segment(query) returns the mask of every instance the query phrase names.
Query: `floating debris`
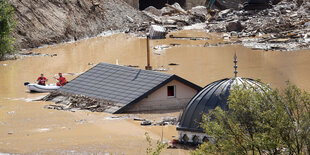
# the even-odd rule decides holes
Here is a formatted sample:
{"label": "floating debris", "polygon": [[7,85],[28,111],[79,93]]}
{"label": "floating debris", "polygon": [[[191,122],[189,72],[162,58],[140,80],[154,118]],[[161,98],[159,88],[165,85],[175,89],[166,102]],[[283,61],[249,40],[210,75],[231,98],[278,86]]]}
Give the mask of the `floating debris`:
{"label": "floating debris", "polygon": [[178,46],[182,44],[172,43],[169,45],[174,46]]}
{"label": "floating debris", "polygon": [[132,120],[137,121],[146,121],[146,119],[139,118],[135,118]]}
{"label": "floating debris", "polygon": [[49,128],[41,128],[36,130],[38,132],[46,132],[52,130]]}
{"label": "floating debris", "polygon": [[7,112],[7,114],[15,114],[15,111],[9,111],[11,112]]}
{"label": "floating debris", "polygon": [[173,66],[178,65],[180,64],[174,63],[169,63],[168,65]]}
{"label": "floating debris", "polygon": [[155,125],[165,126],[166,125],[176,125],[177,123],[177,118],[175,117],[166,117],[162,118],[162,120],[158,122],[155,123]]}
{"label": "floating debris", "polygon": [[162,67],[155,69],[152,70],[154,71],[168,71],[168,69],[163,67],[162,65]]}
{"label": "floating debris", "polygon": [[142,127],[143,126],[147,126],[152,125],[152,122],[148,120],[141,122]]}
{"label": "floating debris", "polygon": [[211,38],[206,37],[194,37],[180,36],[169,35],[169,38],[179,39],[183,39],[196,40],[207,40]]}
{"label": "floating debris", "polygon": [[105,120],[117,120],[124,119],[128,119],[128,117],[124,116],[114,116],[110,117],[104,117]]}
{"label": "floating debris", "polygon": [[164,54],[167,49],[172,48],[168,45],[158,45],[152,48],[156,51],[152,52],[157,55],[159,55]]}
{"label": "floating debris", "polygon": [[128,67],[139,68],[139,66],[137,65],[124,65]]}

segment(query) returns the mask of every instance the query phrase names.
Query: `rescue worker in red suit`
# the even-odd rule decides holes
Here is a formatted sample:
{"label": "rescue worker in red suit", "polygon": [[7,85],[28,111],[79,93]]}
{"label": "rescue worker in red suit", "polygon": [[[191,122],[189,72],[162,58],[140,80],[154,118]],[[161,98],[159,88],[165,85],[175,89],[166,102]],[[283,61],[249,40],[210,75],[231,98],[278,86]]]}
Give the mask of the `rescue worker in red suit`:
{"label": "rescue worker in red suit", "polygon": [[37,81],[39,85],[44,85],[45,86],[47,81],[49,80],[45,77],[44,76],[41,72],[41,76],[39,77],[38,77]]}
{"label": "rescue worker in red suit", "polygon": [[57,86],[63,86],[67,83],[66,78],[62,76],[62,73],[59,73],[59,79],[58,77],[57,81],[58,79]]}

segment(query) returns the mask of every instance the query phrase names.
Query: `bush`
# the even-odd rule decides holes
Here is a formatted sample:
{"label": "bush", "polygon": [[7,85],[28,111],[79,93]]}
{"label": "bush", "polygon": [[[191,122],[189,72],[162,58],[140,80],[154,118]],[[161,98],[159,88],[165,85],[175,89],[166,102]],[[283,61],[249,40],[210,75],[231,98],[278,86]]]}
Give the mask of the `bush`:
{"label": "bush", "polygon": [[295,86],[288,83],[286,88],[282,91],[274,90],[270,89],[268,85],[264,84],[260,87],[246,86],[238,86],[234,87],[228,99],[229,111],[224,111],[218,107],[207,114],[203,116],[202,126],[205,130],[207,135],[213,137],[210,141],[202,144],[197,151],[194,151],[193,154],[204,154],[208,153],[217,154],[298,154],[309,154],[310,148],[310,95],[306,92],[301,90]]}
{"label": "bush", "polygon": [[14,44],[14,39],[15,38],[11,37],[11,33],[15,30],[16,23],[14,17],[14,9],[10,3],[9,4],[8,0],[0,0],[0,61],[5,55],[6,54],[10,54],[14,52],[15,51]]}
{"label": "bush", "polygon": [[146,132],[145,134],[147,142],[148,142],[148,146],[146,150],[146,154],[149,155],[159,155],[163,149],[167,147],[168,144],[166,143],[162,143],[162,142],[158,140],[156,145],[155,149],[153,149],[152,144],[151,138],[150,137],[148,133]]}

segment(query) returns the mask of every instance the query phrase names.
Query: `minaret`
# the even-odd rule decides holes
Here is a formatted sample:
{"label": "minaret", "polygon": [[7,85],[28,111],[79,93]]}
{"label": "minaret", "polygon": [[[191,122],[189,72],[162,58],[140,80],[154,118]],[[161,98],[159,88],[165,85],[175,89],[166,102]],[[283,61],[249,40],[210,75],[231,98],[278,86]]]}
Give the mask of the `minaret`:
{"label": "minaret", "polygon": [[238,74],[237,68],[238,68],[237,64],[238,60],[237,62],[237,56],[235,52],[234,58],[234,62],[235,66],[234,64],[235,72],[234,70],[235,78],[237,78],[237,72]]}

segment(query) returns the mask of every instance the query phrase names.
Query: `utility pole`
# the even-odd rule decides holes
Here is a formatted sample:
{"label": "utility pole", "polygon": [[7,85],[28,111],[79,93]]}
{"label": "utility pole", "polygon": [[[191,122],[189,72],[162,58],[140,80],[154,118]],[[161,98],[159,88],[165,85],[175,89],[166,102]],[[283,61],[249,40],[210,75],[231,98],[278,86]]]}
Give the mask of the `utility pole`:
{"label": "utility pole", "polygon": [[147,43],[147,66],[145,66],[145,69],[148,70],[152,70],[152,66],[150,66],[150,55],[149,42],[149,37],[147,34],[147,41],[146,39]]}

